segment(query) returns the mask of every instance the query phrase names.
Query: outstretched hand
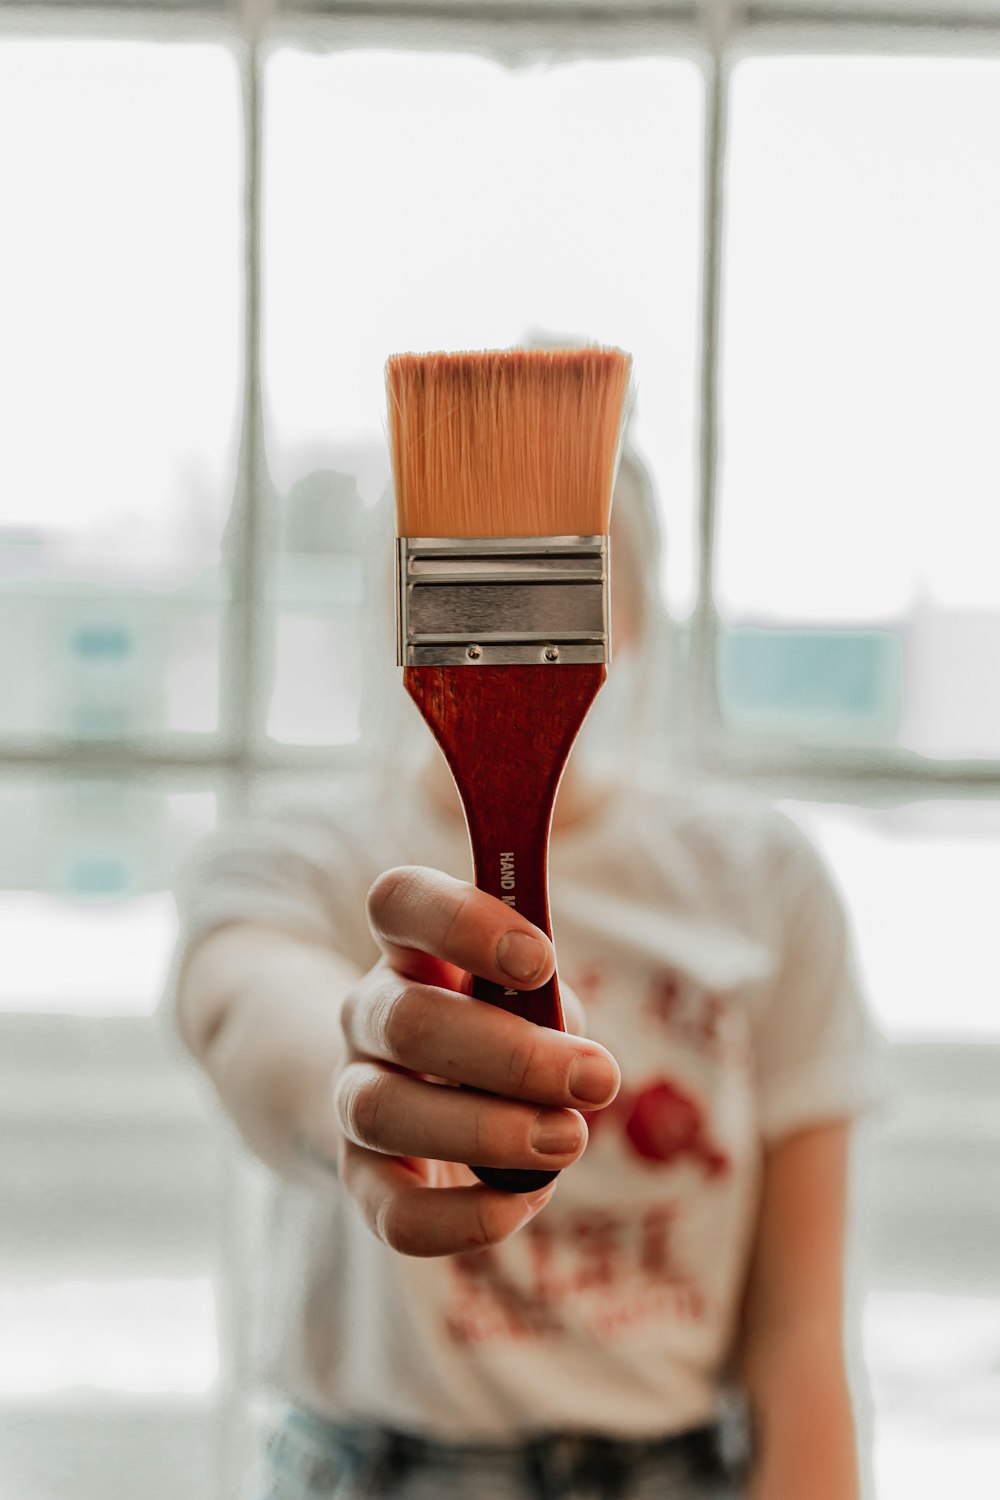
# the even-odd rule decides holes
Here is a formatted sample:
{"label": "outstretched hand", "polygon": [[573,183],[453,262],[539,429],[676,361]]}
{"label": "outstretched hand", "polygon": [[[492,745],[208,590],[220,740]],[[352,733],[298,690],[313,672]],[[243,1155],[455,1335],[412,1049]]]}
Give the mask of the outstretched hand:
{"label": "outstretched hand", "polygon": [[[374,1232],[394,1249],[416,1256],[441,1255],[498,1243],[526,1223],[549,1200],[556,1183],[528,1196],[505,1194],[478,1183],[467,1164],[552,1171],[570,1166],[583,1152],[589,1134],[581,1111],[602,1107],[612,1100],[620,1083],[617,1065],[604,1048],[579,1036],[551,1031],[470,996],[471,974],[511,988],[529,990],[543,984],[555,968],[552,946],[542,933],[494,897],[431,869],[407,867],[388,871],[375,882],[368,895],[368,919],[384,957],[347,994],[341,1012],[346,1054],[335,1083],[334,1110],[340,1178]],[[582,1019],[577,1000],[563,991],[568,1023],[579,1025]]]}

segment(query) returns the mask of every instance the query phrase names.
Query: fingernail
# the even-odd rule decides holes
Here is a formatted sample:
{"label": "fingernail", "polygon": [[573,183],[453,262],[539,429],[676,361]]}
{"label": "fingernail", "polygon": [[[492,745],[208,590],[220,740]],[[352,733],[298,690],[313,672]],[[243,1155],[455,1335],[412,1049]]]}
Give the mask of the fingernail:
{"label": "fingernail", "polygon": [[540,972],[545,962],[546,954],[545,949],[539,941],[524,932],[513,930],[503,935],[497,944],[496,955],[499,966],[511,977],[520,981],[528,981]]}
{"label": "fingernail", "polygon": [[529,1211],[533,1212],[542,1207],[551,1197],[557,1188],[558,1178],[545,1187],[532,1193],[523,1195],[523,1203]]}
{"label": "fingernail", "polygon": [[539,1113],[533,1128],[531,1138],[532,1147],[536,1153],[547,1155],[563,1155],[576,1151],[581,1143],[582,1134],[579,1120],[562,1113],[550,1112]]}
{"label": "fingernail", "polygon": [[613,1095],[619,1083],[617,1068],[607,1059],[596,1054],[579,1054],[571,1066],[568,1079],[569,1088],[574,1097],[583,1102],[594,1104],[606,1103]]}

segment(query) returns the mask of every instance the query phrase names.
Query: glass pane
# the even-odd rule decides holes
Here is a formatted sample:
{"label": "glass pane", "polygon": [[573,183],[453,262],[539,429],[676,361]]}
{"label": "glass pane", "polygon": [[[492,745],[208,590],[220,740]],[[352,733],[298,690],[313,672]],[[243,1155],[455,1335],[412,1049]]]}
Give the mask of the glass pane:
{"label": "glass pane", "polygon": [[863,981],[878,1025],[891,1038],[952,1040],[1000,1037],[1000,954],[996,942],[995,895],[1000,859],[1000,803],[941,800],[880,809],[797,802],[781,804],[799,822],[827,858],[845,898],[855,932]]}
{"label": "glass pane", "polygon": [[338,527],[353,530],[359,510],[374,504],[387,482],[383,362],[392,351],[503,346],[537,335],[590,338],[623,346],[634,353],[639,396],[632,434],[654,470],[668,537],[666,583],[675,613],[690,610],[695,584],[694,459],[700,228],[701,77],[693,64],[667,57],[513,70],[470,56],[358,52],[315,57],[284,48],[271,55],[266,71],[264,235],[264,340],[269,460],[279,499],[285,571],[275,590],[278,681],[269,719],[270,732],[281,739],[346,738],[361,708],[333,709],[330,695],[360,691],[344,667],[356,628],[339,594],[326,610],[302,606],[316,582],[303,565],[347,549]]}
{"label": "glass pane", "polygon": [[[218,1130],[204,1091],[165,1046],[161,1026],[148,1018],[0,1014],[0,1184],[5,1212],[0,1217],[0,1494],[14,1496],[114,1497],[137,1493],[159,1500],[178,1495],[208,1500],[218,1356],[216,1302],[211,1277],[218,1267],[221,1181]],[[107,951],[90,957],[106,965]]]}
{"label": "glass pane", "polygon": [[0,926],[4,933],[4,961],[0,969],[0,1011],[33,1011],[102,1015],[151,1013],[156,1004],[167,968],[177,925],[170,889],[178,864],[200,836],[215,826],[216,793],[184,783],[151,785],[102,778],[49,780],[11,775],[0,781]]}
{"label": "glass pane", "polygon": [[213,1293],[208,1278],[195,1281],[159,1279],[121,1282],[79,1280],[0,1287],[0,1396],[39,1394],[78,1387],[126,1392],[182,1392],[194,1394],[208,1390],[218,1374]]}
{"label": "glass pane", "polygon": [[995,561],[1000,549],[1000,457],[994,417],[1000,403],[1000,279],[1000,64],[997,60],[785,57],[744,61],[734,70],[727,189],[718,599],[725,626],[721,672],[725,705],[737,727],[892,746],[943,756],[1000,755],[1000,696],[992,688],[1000,653],[1000,602]]}
{"label": "glass pane", "polygon": [[0,154],[4,276],[0,285],[0,408],[4,412],[0,481],[0,733],[106,737],[168,729],[212,729],[218,718],[219,548],[234,483],[240,377],[242,266],[240,106],[236,64],[227,49],[206,45],[0,39],[0,136],[18,147]]}
{"label": "glass pane", "polygon": [[876,1412],[875,1469],[878,1500],[937,1500],[944,1492],[963,1496],[963,1500],[992,1500],[1000,1481],[1000,1438],[995,1417],[1000,1404],[1000,1298],[883,1291],[870,1294],[865,1307],[864,1334],[866,1365],[870,1372]]}
{"label": "glass pane", "polygon": [[362,604],[364,597],[363,537],[367,519],[355,474],[320,467],[298,478],[281,505],[281,544],[272,560],[268,578],[269,680],[263,687],[268,708],[267,731],[276,740],[300,744],[351,743],[359,737],[364,651]]}

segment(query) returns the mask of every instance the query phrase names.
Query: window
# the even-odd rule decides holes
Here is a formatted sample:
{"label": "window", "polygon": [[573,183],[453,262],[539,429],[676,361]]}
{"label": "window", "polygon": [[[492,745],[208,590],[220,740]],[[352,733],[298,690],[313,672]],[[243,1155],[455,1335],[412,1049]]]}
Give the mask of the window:
{"label": "window", "polygon": [[4,227],[0,298],[0,927],[0,1181],[0,1492],[125,1498],[210,1500],[233,1492],[253,1377],[241,1318],[258,1271],[245,1256],[254,1186],[240,1178],[205,1094],[165,1051],[152,1016],[174,937],[169,885],[193,841],[275,786],[300,789],[355,765],[366,752],[366,694],[377,649],[360,622],[369,583],[360,536],[386,481],[381,365],[392,349],[470,346],[585,334],[631,348],[639,381],[634,436],[654,471],[667,539],[664,581],[688,673],[676,676],[676,757],[765,785],[823,850],[846,898],[864,977],[886,1038],[887,1105],[857,1188],[865,1346],[875,1392],[877,1500],[925,1500],[949,1480],[970,1500],[994,1495],[1000,1462],[993,1420],[1000,1301],[994,1212],[999,964],[992,939],[1000,780],[997,447],[1000,221],[1000,8],[985,0],[965,29],[886,4],[878,30],[859,28],[840,4],[674,5],[614,6],[611,19],[566,5],[429,7],[286,3],[262,38],[255,7],[36,4],[0,22],[0,188]]}
{"label": "window", "polygon": [[213,730],[219,716],[220,544],[234,489],[241,355],[240,125],[237,69],[229,52],[220,46],[0,38],[0,131],[16,146],[0,160],[0,196],[4,209],[4,272],[0,287],[0,389],[5,435],[0,458],[0,727],[5,736],[109,740],[177,730]]}
{"label": "window", "polygon": [[991,903],[994,873],[1000,865],[1000,812],[996,803],[973,800],[957,802],[928,799],[887,806],[791,801],[784,805],[822,852],[838,881],[852,919],[864,981],[883,1034],[898,1041],[939,1039],[944,1042],[996,1039],[1000,1031],[1000,956],[995,945]]}
{"label": "window", "polygon": [[636,362],[638,401],[633,430],[668,501],[669,579],[681,611],[690,612],[695,592],[695,358],[700,220],[701,77],[692,63],[670,57],[577,63],[511,72],[490,59],[465,55],[356,51],[317,56],[282,47],[267,61],[263,199],[265,422],[280,547],[270,575],[276,614],[268,731],[278,740],[300,743],[352,741],[359,734],[363,650],[356,607],[359,585],[345,549],[388,479],[383,363],[395,349],[497,347],[532,338],[588,337],[629,347]]}
{"label": "window", "polygon": [[1000,702],[990,683],[1000,651],[1000,598],[993,561],[1000,546],[1000,463],[993,416],[1000,398],[1000,292],[994,270],[1000,251],[1000,61],[982,58],[774,57],[741,61],[732,82],[723,327],[723,415],[718,584],[722,620],[722,696],[736,727],[830,743],[901,748],[926,756],[995,758],[1000,750]]}

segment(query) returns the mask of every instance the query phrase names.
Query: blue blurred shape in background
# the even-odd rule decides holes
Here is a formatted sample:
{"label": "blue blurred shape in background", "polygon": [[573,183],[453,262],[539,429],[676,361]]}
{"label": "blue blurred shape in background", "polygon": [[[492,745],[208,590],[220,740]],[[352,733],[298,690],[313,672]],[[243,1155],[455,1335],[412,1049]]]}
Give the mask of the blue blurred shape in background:
{"label": "blue blurred shape in background", "polygon": [[787,733],[877,742],[893,741],[898,733],[901,702],[902,653],[900,637],[893,631],[871,629],[771,628],[746,626],[722,631],[719,648],[719,688],[726,715],[756,722],[759,728]]}

